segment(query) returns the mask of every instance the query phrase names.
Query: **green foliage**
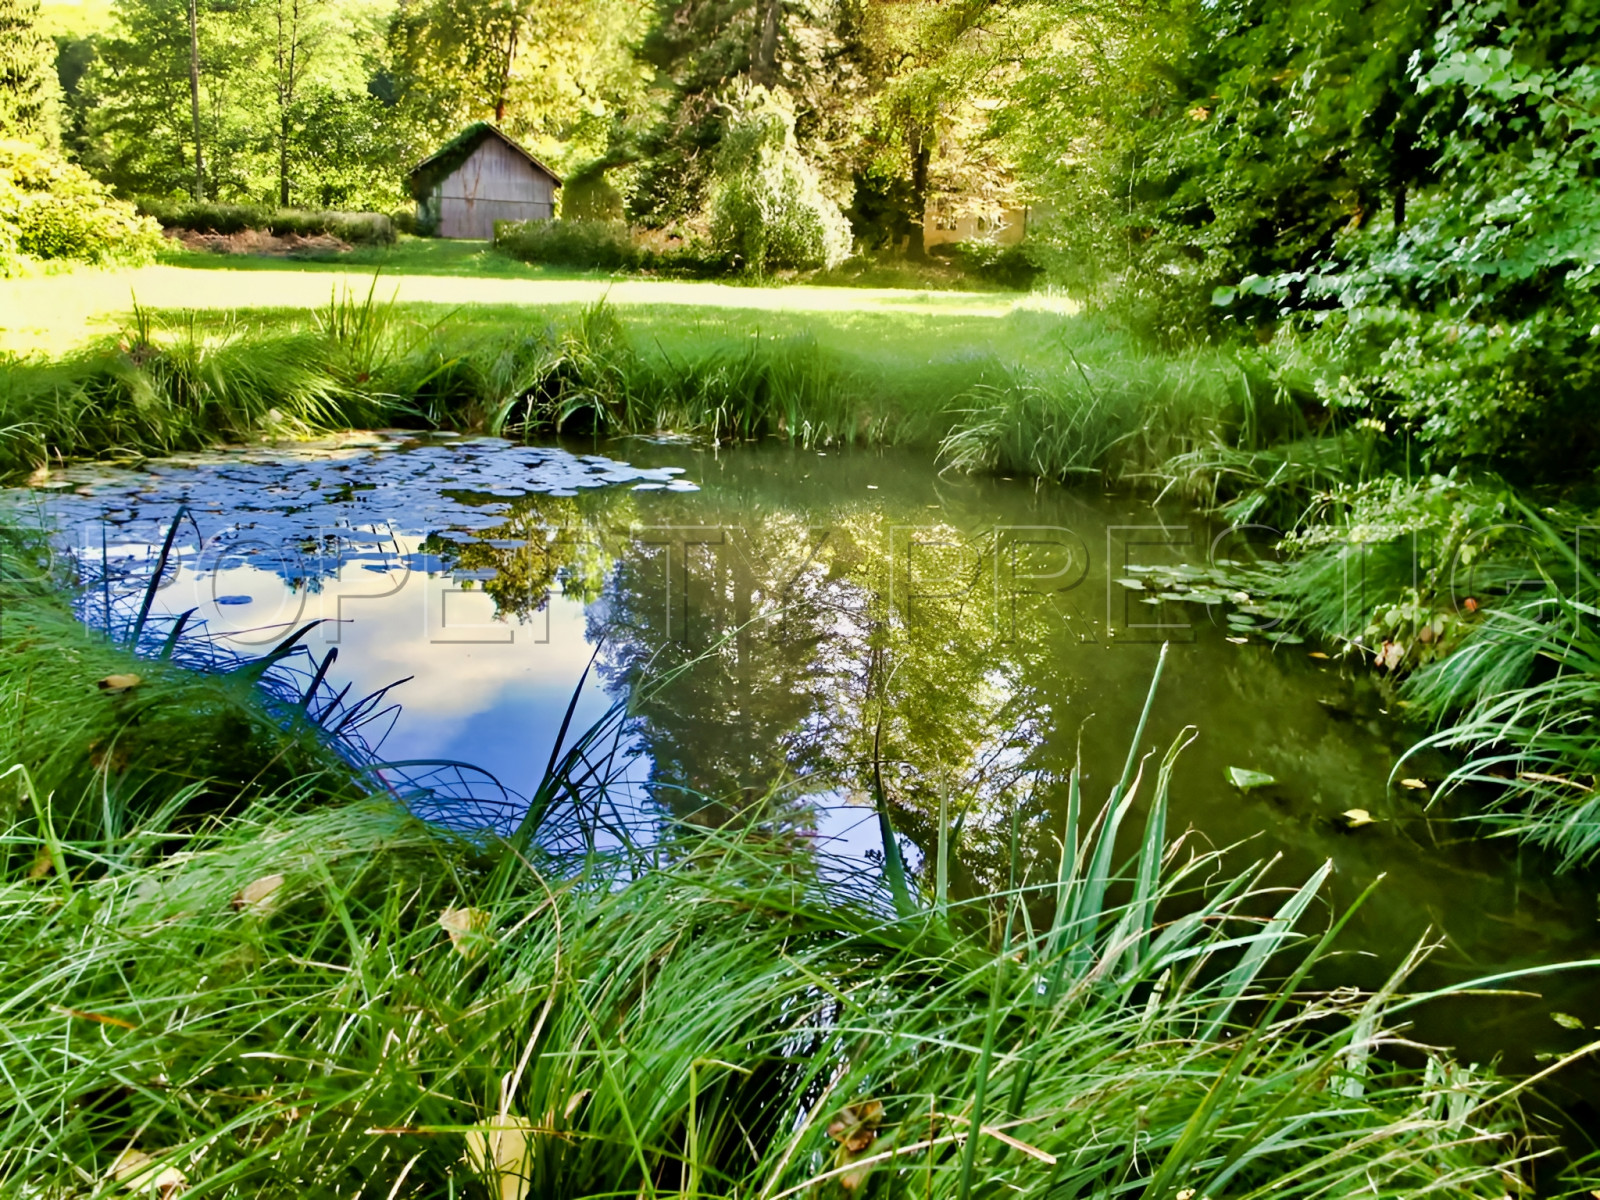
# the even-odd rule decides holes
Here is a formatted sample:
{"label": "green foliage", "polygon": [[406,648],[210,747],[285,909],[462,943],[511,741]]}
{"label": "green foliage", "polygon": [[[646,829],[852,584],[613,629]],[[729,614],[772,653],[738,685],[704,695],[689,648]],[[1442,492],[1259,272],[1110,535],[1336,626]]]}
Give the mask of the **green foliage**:
{"label": "green foliage", "polygon": [[607,270],[636,269],[647,264],[650,257],[634,240],[627,226],[617,221],[564,219],[496,223],[494,246],[520,260],[532,263],[548,263]]}
{"label": "green foliage", "polygon": [[293,234],[307,236],[327,234],[354,245],[390,245],[397,239],[393,219],[382,214],[316,211],[274,208],[269,206],[224,204],[144,197],[138,200],[139,209],[165,227],[208,233],[230,234],[253,230],[263,231],[282,236]]}
{"label": "green foliage", "polygon": [[[93,40],[93,61],[82,74],[74,104],[84,126],[75,146],[80,160],[126,195],[191,194],[193,198],[387,210],[401,203],[403,167],[421,156],[427,138],[403,122],[368,87],[380,69],[381,13],[371,6],[322,0],[271,0],[242,4],[213,0],[196,0],[199,83],[198,130],[190,92],[191,36],[186,0],[115,0],[115,25]],[[196,180],[196,136],[204,170]]]}
{"label": "green foliage", "polygon": [[605,149],[612,119],[639,103],[645,78],[632,57],[647,7],[613,0],[559,0],[538,4],[525,0],[430,0],[395,8],[387,33],[385,82],[394,106],[388,119],[417,132],[430,152],[469,122],[493,121],[560,165],[596,156]]}
{"label": "green foliage", "polygon": [[109,190],[80,168],[65,161],[53,152],[22,141],[0,141],[0,256],[13,263],[16,254],[36,259],[89,262],[137,262],[147,260],[161,243],[159,229],[131,205],[113,198]]}
{"label": "green foliage", "polygon": [[850,229],[837,205],[822,192],[819,179],[800,154],[793,135],[793,117],[776,95],[761,87],[749,87],[731,101],[726,131],[718,148],[710,203],[711,235],[716,250],[730,257],[738,269],[759,276],[777,269],[831,267],[842,261],[850,250]]}
{"label": "green foliage", "polygon": [[1307,296],[1334,300],[1340,312],[1327,329],[1335,353],[1367,365],[1350,398],[1414,431],[1444,461],[1469,458],[1507,466],[1522,473],[1586,469],[1600,454],[1591,414],[1600,324],[1600,175],[1600,78],[1594,6],[1459,2],[1448,9],[1409,79],[1431,111],[1421,131],[1438,180],[1412,204],[1407,223],[1343,245],[1338,259],[1319,263],[1304,284]]}
{"label": "green foliage", "polygon": [[[1192,1186],[1212,1194],[1409,1196],[1447,1177],[1456,1196],[1495,1198],[1523,1175],[1529,1128],[1497,1078],[1428,1053],[1420,1070],[1385,1059],[1399,978],[1374,994],[1296,995],[1344,921],[1313,944],[1302,929],[1332,864],[1286,895],[1259,865],[1237,874],[1214,852],[1180,854],[1167,844],[1167,800],[1187,732],[1160,762],[1131,861],[1119,870],[1112,851],[1141,791],[1142,720],[1120,781],[1092,817],[1074,771],[1059,861],[994,894],[952,895],[945,883],[950,827],[942,821],[936,878],[903,879],[902,910],[891,914],[878,871],[828,860],[807,846],[808,812],[769,797],[727,827],[655,826],[647,844],[561,857],[532,839],[459,838],[421,824],[390,799],[351,802],[309,781],[283,797],[243,783],[224,817],[193,823],[158,802],[110,836],[54,825],[55,801],[33,774],[48,754],[38,736],[19,746],[0,841],[0,1067],[17,1102],[0,1112],[0,1187],[59,1188],[109,1176],[131,1150],[173,1167],[195,1190],[335,1194],[351,1188],[580,1197],[668,1190],[695,1195],[794,1194],[850,1186],[950,1197],[1056,1185],[1091,1197]],[[603,804],[604,782],[573,777],[569,758],[540,791]],[[494,1129],[507,1130],[493,1166],[469,1148]],[[0,672],[26,648],[0,645]]]}
{"label": "green foliage", "polygon": [[1028,290],[1044,273],[1036,259],[1034,248],[1025,242],[1007,246],[981,241],[965,241],[952,244],[952,257],[957,264],[980,280],[1001,287],[1018,290]]}
{"label": "green foliage", "polygon": [[40,11],[38,0],[0,0],[0,138],[36,140],[48,144],[56,143],[59,135],[57,124],[60,89],[54,68],[55,48],[53,42],[39,30]]}

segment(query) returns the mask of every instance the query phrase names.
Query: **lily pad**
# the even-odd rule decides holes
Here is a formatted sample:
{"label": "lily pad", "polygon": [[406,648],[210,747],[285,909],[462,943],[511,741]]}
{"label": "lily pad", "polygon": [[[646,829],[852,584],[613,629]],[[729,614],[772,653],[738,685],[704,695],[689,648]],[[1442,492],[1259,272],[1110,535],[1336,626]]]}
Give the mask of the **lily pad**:
{"label": "lily pad", "polygon": [[1231,784],[1244,792],[1272,785],[1277,782],[1276,778],[1267,773],[1229,765],[1226,769],[1226,776]]}

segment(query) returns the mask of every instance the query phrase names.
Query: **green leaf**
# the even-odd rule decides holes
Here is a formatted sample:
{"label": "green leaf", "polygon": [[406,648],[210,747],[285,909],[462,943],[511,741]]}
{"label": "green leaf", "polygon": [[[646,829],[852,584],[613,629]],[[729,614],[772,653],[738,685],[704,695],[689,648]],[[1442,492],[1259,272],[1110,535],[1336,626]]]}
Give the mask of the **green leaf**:
{"label": "green leaf", "polygon": [[1270,786],[1278,782],[1274,776],[1258,771],[1229,765],[1226,769],[1226,777],[1232,785],[1244,791]]}

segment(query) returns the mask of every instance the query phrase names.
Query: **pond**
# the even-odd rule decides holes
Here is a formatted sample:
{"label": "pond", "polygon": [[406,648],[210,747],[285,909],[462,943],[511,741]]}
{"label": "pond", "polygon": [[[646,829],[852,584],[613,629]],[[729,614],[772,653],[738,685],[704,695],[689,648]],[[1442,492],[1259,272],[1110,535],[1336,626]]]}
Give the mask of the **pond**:
{"label": "pond", "polygon": [[[628,822],[648,824],[653,806],[713,820],[753,804],[816,804],[815,833],[856,856],[882,853],[868,795],[876,761],[911,862],[933,843],[941,795],[962,815],[961,885],[1004,885],[1012,814],[1041,871],[1052,870],[1068,771],[1080,752],[1088,800],[1101,802],[1120,772],[1163,642],[1171,648],[1142,749],[1160,751],[1195,726],[1174,778],[1171,827],[1246,864],[1276,857],[1275,879],[1291,886],[1331,859],[1335,906],[1385,877],[1343,937],[1338,982],[1373,986],[1425,935],[1441,944],[1416,981],[1422,986],[1597,953],[1595,880],[1553,876],[1550,863],[1505,843],[1479,841],[1389,774],[1418,731],[1403,726],[1366,670],[1265,630],[1242,634],[1226,618],[1248,595],[1189,605],[1161,599],[1144,567],[1177,570],[1251,552],[1250,537],[1172,505],[1016,480],[940,475],[922,454],[632,440],[569,448],[380,433],[287,450],[240,449],[116,470],[69,470],[42,504],[88,572],[104,561],[127,588],[141,588],[181,505],[187,508],[155,611],[182,614],[240,654],[259,654],[311,620],[303,642],[334,684],[359,697],[406,679],[386,696],[400,704],[364,732],[383,759],[469,764],[514,804],[536,786],[579,680],[574,729],[598,719],[618,698],[633,697],[615,766]],[[1524,1071],[1585,1041],[1552,1014],[1600,1020],[1590,980],[1568,976],[1533,982],[1543,998],[1490,996],[1431,1005],[1419,1015],[1418,1036],[1455,1047],[1460,1058]],[[1556,1084],[1595,1101],[1594,1077],[1568,1073]],[[1442,763],[1409,763],[1404,775],[1437,779]],[[1239,771],[1270,775],[1272,783],[1242,790]],[[1355,829],[1343,814],[1360,809],[1374,820]]]}

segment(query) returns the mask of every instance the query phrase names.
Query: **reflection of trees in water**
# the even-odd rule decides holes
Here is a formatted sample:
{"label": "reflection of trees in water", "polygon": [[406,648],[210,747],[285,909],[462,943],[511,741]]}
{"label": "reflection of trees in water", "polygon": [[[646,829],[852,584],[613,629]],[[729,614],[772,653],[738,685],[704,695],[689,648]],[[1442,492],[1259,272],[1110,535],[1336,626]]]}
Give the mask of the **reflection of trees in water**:
{"label": "reflection of trees in water", "polygon": [[894,518],[857,508],[819,514],[782,510],[726,512],[729,526],[705,528],[713,517],[702,507],[690,514],[701,530],[662,533],[621,555],[601,602],[589,611],[590,636],[607,638],[602,671],[613,689],[672,670],[670,683],[641,697],[634,730],[653,759],[652,781],[669,803],[674,793],[708,797],[727,809],[761,797],[780,782],[796,782],[786,795],[831,791],[864,804],[870,801],[875,748],[898,827],[924,847],[934,844],[941,793],[965,819],[968,864],[1003,861],[1011,803],[1046,714],[1030,681],[1042,638],[1000,639],[992,579],[970,549],[950,548],[953,564],[930,564],[926,573],[954,583],[911,598],[906,566],[889,542]]}
{"label": "reflection of trees in water", "polygon": [[567,497],[532,496],[516,501],[509,519],[466,542],[435,536],[427,547],[454,571],[477,573],[500,613],[524,619],[543,608],[551,591],[585,601],[589,640],[605,640],[597,673],[613,695],[665,679],[639,692],[630,730],[652,762],[651,782],[660,800],[685,813],[712,802],[708,820],[764,799],[778,786],[791,801],[821,792],[870,805],[875,752],[898,829],[926,849],[935,845],[941,797],[962,825],[962,857],[968,868],[992,877],[1007,863],[1011,805],[1022,802],[1025,836],[1050,798],[1025,783],[1034,750],[1052,723],[1050,698],[1065,682],[1045,667],[1050,644],[1038,606],[1015,614],[994,589],[993,559],[951,527],[922,526],[918,545],[896,540],[897,515],[855,505],[824,512],[762,505],[713,507],[705,493],[684,501],[657,499],[644,525],[635,498],[625,492]]}
{"label": "reflection of trees in water", "polygon": [[630,493],[606,490],[569,497],[530,495],[515,500],[507,520],[468,539],[441,533],[430,534],[422,549],[438,556],[445,567],[458,574],[482,575],[481,588],[493,600],[498,617],[515,616],[520,622],[545,609],[552,592],[590,604],[600,597],[613,561],[602,531],[611,524],[628,525],[634,518],[634,503]]}

